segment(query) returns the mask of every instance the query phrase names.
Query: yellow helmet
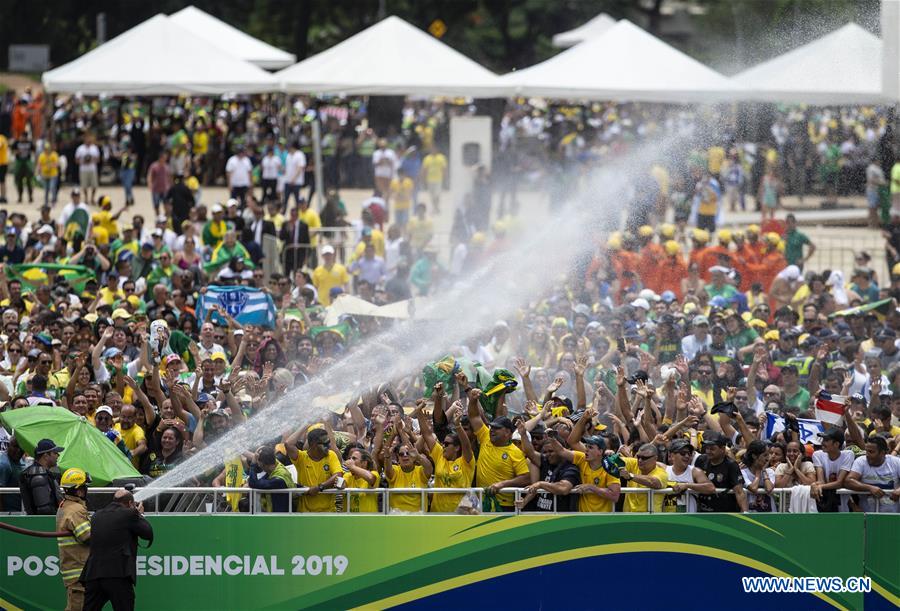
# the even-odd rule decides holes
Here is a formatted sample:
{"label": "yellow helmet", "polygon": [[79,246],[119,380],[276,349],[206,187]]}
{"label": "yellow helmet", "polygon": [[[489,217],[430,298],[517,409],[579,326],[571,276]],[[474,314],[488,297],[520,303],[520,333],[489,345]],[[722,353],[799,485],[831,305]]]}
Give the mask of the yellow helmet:
{"label": "yellow helmet", "polygon": [[652,227],[648,225],[644,225],[639,227],[638,232],[639,237],[651,237],[654,233]]}
{"label": "yellow helmet", "polygon": [[726,244],[730,242],[732,238],[732,234],[730,230],[726,229],[720,229],[717,233],[717,237],[719,241]]}
{"label": "yellow helmet", "polygon": [[189,190],[194,191],[198,190],[200,185],[199,184],[199,180],[194,176],[190,176],[185,182],[185,183]]}
{"label": "yellow helmet", "polygon": [[90,475],[85,471],[79,468],[68,468],[63,474],[60,481],[61,487],[67,489],[77,488],[88,484],[92,482]]}
{"label": "yellow helmet", "polygon": [[674,237],[676,228],[673,224],[665,223],[660,226],[660,235],[666,239],[670,239]]}
{"label": "yellow helmet", "polygon": [[736,230],[732,232],[732,240],[736,240],[744,238],[744,232],[740,230]]}
{"label": "yellow helmet", "polygon": [[484,245],[486,241],[486,235],[482,232],[475,232],[470,239],[470,243],[477,246]]}
{"label": "yellow helmet", "polygon": [[694,228],[692,234],[692,238],[697,241],[704,243],[708,242],[709,238],[709,233],[705,230],[698,228]]}
{"label": "yellow helmet", "polygon": [[900,262],[898,262],[892,267],[891,271],[891,275],[896,276],[900,276]]}
{"label": "yellow helmet", "polygon": [[680,252],[680,246],[677,241],[671,240],[667,240],[664,245],[665,250],[668,255],[674,255]]}
{"label": "yellow helmet", "polygon": [[765,238],[767,242],[773,245],[777,245],[780,241],[780,237],[778,233],[774,232],[769,232],[765,234]]}
{"label": "yellow helmet", "polygon": [[749,234],[758,235],[760,231],[760,226],[756,224],[752,224],[747,227],[747,234]]}
{"label": "yellow helmet", "polygon": [[617,250],[621,249],[622,245],[622,237],[617,233],[613,233],[608,239],[606,244],[607,248],[613,250]]}

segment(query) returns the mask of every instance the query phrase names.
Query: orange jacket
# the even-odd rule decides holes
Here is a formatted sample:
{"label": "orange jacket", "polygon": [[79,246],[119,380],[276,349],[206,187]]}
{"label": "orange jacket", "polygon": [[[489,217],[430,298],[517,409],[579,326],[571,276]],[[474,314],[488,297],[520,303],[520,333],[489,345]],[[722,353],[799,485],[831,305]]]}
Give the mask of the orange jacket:
{"label": "orange jacket", "polygon": [[659,294],[667,290],[673,291],[679,300],[682,298],[682,280],[688,276],[688,267],[680,253],[673,256],[667,256],[659,261],[654,268],[657,272],[657,276],[659,280],[658,288],[654,289]]}
{"label": "orange jacket", "polygon": [[711,278],[711,275],[708,270],[710,268],[719,264],[719,256],[725,254],[733,259],[733,254],[727,247],[720,245],[714,245],[706,248],[703,256],[699,264],[699,268],[703,279],[708,282]]}
{"label": "orange jacket", "polygon": [[640,251],[638,264],[639,266],[639,273],[644,285],[658,294],[661,292],[660,286],[661,278],[659,265],[666,256],[665,250],[661,245],[654,243],[649,243]]}
{"label": "orange jacket", "polygon": [[772,283],[777,274],[784,269],[787,265],[786,259],[777,249],[773,249],[765,254],[761,260],[757,263],[747,263],[748,275],[751,276],[750,282],[759,282],[762,286],[764,291],[769,292]]}

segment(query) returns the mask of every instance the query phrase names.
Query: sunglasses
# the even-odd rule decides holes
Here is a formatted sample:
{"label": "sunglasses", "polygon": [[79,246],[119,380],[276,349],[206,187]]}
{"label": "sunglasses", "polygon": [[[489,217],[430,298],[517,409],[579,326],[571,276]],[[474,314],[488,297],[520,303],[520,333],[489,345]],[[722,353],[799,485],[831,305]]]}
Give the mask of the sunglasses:
{"label": "sunglasses", "polygon": [[52,361],[50,360],[42,360],[38,362],[41,364],[45,364],[47,365],[52,364]]}
{"label": "sunglasses", "polygon": [[636,457],[638,461],[649,460],[657,457],[654,455],[637,455]]}
{"label": "sunglasses", "polygon": [[8,352],[13,353],[21,353],[22,351],[21,349],[15,348],[12,348],[8,349]]}
{"label": "sunglasses", "polygon": [[402,457],[406,457],[410,456],[410,453],[408,452],[398,452],[398,456]]}

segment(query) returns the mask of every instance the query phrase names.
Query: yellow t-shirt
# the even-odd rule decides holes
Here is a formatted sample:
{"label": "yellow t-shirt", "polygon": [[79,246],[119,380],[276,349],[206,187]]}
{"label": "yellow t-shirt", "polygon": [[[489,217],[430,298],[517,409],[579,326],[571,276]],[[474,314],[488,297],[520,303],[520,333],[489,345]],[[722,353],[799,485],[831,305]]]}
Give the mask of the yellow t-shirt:
{"label": "yellow t-shirt", "polygon": [[[373,228],[371,235],[371,242],[375,249],[375,255],[383,258],[385,255],[385,245],[384,234],[379,230]],[[356,246],[350,262],[355,261],[363,256],[365,250],[366,242],[360,241]]]}
{"label": "yellow t-shirt", "polygon": [[7,138],[2,134],[0,134],[0,165],[8,165],[9,161],[9,147]]}
{"label": "yellow t-shirt", "polygon": [[426,183],[442,183],[445,171],[447,167],[447,158],[440,153],[428,154],[423,160],[422,167],[425,174]]}
{"label": "yellow t-shirt", "polygon": [[[511,479],[529,472],[527,461],[521,449],[511,443],[506,446],[497,447],[492,444],[488,427],[483,424],[475,433],[480,446],[477,462],[476,483],[478,487],[485,488],[495,483]],[[497,494],[500,505],[510,507],[514,506],[514,494],[508,493]]]}
{"label": "yellow t-shirt", "polygon": [[110,239],[115,239],[119,233],[119,229],[117,223],[113,218],[110,212],[104,210],[93,214],[92,217],[94,228],[99,227],[105,230]]}
{"label": "yellow t-shirt", "polygon": [[[434,488],[470,488],[475,468],[475,461],[466,462],[462,455],[452,461],[448,461],[443,454],[444,447],[439,443],[435,443],[430,453],[434,463]],[[463,494],[433,494],[430,512],[454,513],[462,498]]]}
{"label": "yellow t-shirt", "polygon": [[198,131],[193,134],[192,141],[192,150],[195,155],[205,155],[208,150],[209,137],[206,131]]}
{"label": "yellow t-shirt", "polygon": [[59,174],[59,159],[58,154],[54,151],[48,154],[47,151],[43,151],[38,157],[37,163],[40,177],[47,178],[57,177]]}
{"label": "yellow t-shirt", "polygon": [[408,210],[412,207],[412,203],[414,187],[414,183],[411,178],[407,177],[401,181],[398,177],[391,180],[390,187],[393,199],[394,210]]}
{"label": "yellow t-shirt", "polygon": [[317,290],[319,301],[322,305],[327,306],[331,304],[330,292],[331,288],[345,285],[350,282],[350,277],[345,267],[338,263],[334,263],[330,270],[325,268],[324,265],[319,265],[313,272],[312,277],[312,281]]}
{"label": "yellow t-shirt", "polygon": [[[647,499],[649,495],[638,493],[626,494],[623,508],[625,512],[647,512],[648,508]],[[653,471],[645,475],[655,477],[665,486],[667,485],[668,477],[666,470],[657,464]],[[638,462],[636,458],[628,457],[623,457],[627,469],[630,473],[641,474],[638,466]],[[662,506],[665,499],[665,494],[654,494],[654,513],[662,512]],[[626,483],[626,487],[633,488],[649,488],[631,480]]]}
{"label": "yellow t-shirt", "polygon": [[[115,423],[114,428],[121,433],[122,440],[127,448],[132,451],[137,447],[140,442],[146,440],[145,434],[142,428],[134,423],[129,429],[123,429],[120,423]],[[140,461],[140,457],[132,457],[131,462],[137,469]]]}
{"label": "yellow t-shirt", "polygon": [[[342,473],[342,467],[339,459],[334,451],[329,450],[327,456],[319,460],[312,459],[306,451],[300,450],[297,459],[292,462],[296,469],[298,487],[314,487],[326,481],[336,473]],[[320,494],[313,496],[304,494],[300,498],[300,512],[335,512],[335,496],[330,494]]]}
{"label": "yellow t-shirt", "polygon": [[407,231],[409,235],[410,243],[413,250],[420,250],[429,242],[434,233],[433,222],[429,219],[421,220],[417,217],[412,217],[407,224]]}
{"label": "yellow t-shirt", "polygon": [[305,223],[310,231],[310,244],[314,246],[318,245],[318,234],[312,230],[323,227],[318,213],[310,207],[299,213],[299,219]]}
{"label": "yellow t-shirt", "polygon": [[[373,493],[359,493],[350,495],[350,511],[353,513],[378,513],[378,492]],[[375,483],[371,486],[364,478],[355,476],[351,473],[347,472],[343,475],[347,488],[377,488],[380,482],[380,475],[375,471],[370,471],[375,477]]]}
{"label": "yellow t-shirt", "polygon": [[710,173],[718,175],[721,170],[726,154],[724,148],[717,146],[713,146],[708,149],[708,168]]}
{"label": "yellow t-shirt", "polygon": [[[386,474],[389,488],[427,488],[428,480],[422,465],[415,465],[411,471],[406,472],[398,465],[394,464]],[[422,507],[422,494],[390,494],[390,507],[399,511],[416,512],[427,510],[427,507]],[[425,502],[427,506],[427,497]]]}
{"label": "yellow t-shirt", "polygon": [[105,286],[98,291],[101,299],[101,303],[107,305],[113,305],[116,301],[125,299],[124,293],[120,288],[114,291]]}
{"label": "yellow t-shirt", "polygon": [[[574,457],[573,464],[579,468],[582,483],[589,484],[602,488],[607,488],[612,484],[619,484],[620,480],[614,477],[601,467],[594,469],[589,465],[584,452],[574,451]],[[581,494],[578,508],[579,512],[613,512],[613,506],[612,501],[595,494]]]}

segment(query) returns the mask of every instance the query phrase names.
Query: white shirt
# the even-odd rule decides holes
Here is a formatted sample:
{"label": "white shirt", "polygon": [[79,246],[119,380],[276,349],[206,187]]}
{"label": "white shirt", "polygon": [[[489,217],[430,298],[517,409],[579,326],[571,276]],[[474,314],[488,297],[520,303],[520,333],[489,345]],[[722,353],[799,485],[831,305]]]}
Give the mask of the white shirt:
{"label": "white shirt", "polygon": [[[886,494],[878,501],[881,505],[880,511],[898,513],[898,503],[890,498],[890,491],[900,486],[900,458],[888,454],[880,466],[874,467],[869,464],[866,456],[861,456],[855,459],[851,471],[860,474],[859,480],[863,483],[881,488]],[[874,497],[866,496],[861,498],[864,511],[869,512],[874,512]]]}
{"label": "white shirt", "polygon": [[285,174],[286,184],[303,186],[305,179],[305,171],[307,163],[305,155],[302,151],[297,150],[287,156]]}
{"label": "white shirt", "polygon": [[[187,236],[181,235],[175,239],[173,252],[183,251],[185,242]],[[198,252],[202,249],[202,243],[199,236],[195,235],[191,237],[195,247]]]}
{"label": "white shirt", "polygon": [[[832,461],[824,450],[817,450],[813,453],[812,460],[814,467],[822,468],[825,482],[829,483],[837,480],[841,471],[851,471],[855,458],[855,454],[850,450],[842,450],[837,459]],[[848,495],[840,495],[840,505],[842,513],[848,511]]]}
{"label": "white shirt", "polygon": [[711,345],[711,337],[709,334],[702,343],[692,334],[683,338],[681,342],[682,352],[686,360],[689,362],[693,360],[696,354],[707,348]]}
{"label": "white shirt", "polygon": [[282,168],[282,163],[279,157],[272,155],[266,155],[261,162],[261,179],[274,180],[278,178]]}
{"label": "white shirt", "polygon": [[236,154],[227,160],[226,171],[229,175],[229,187],[251,187],[252,163],[248,157],[239,158]]}
{"label": "white shirt", "polygon": [[397,164],[397,157],[393,150],[389,149],[378,149],[373,153],[372,162],[374,170],[374,176],[381,178],[393,178]]}
{"label": "white shirt", "polygon": [[100,158],[100,152],[98,147],[94,144],[89,145],[85,144],[82,144],[76,149],[75,158],[80,167],[80,170],[97,172],[97,164]]}

